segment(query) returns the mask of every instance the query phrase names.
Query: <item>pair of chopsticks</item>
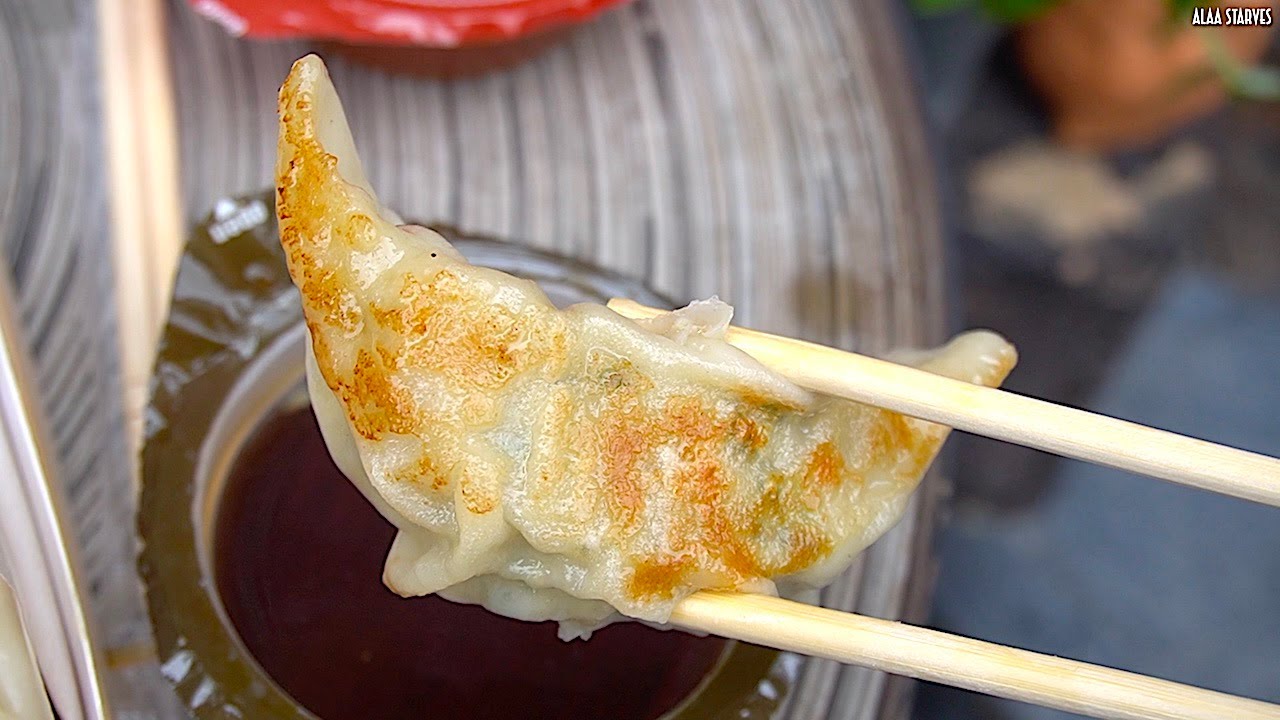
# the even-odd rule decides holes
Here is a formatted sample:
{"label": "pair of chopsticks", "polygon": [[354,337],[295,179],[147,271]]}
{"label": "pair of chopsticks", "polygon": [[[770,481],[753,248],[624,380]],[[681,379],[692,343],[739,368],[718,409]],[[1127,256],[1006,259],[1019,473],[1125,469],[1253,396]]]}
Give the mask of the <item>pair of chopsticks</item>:
{"label": "pair of chopsticks", "polygon": [[[1076,661],[1054,657],[895,622],[759,595],[702,591],[676,606],[671,622],[690,629],[1101,718],[1132,720],[1280,720],[1280,706]],[[1280,507],[1280,460],[991,388],[978,386],[916,369],[807,342],[731,327],[726,340],[802,387],[1013,443]],[[608,306],[626,318],[645,319],[665,313],[628,300],[613,299]]]}

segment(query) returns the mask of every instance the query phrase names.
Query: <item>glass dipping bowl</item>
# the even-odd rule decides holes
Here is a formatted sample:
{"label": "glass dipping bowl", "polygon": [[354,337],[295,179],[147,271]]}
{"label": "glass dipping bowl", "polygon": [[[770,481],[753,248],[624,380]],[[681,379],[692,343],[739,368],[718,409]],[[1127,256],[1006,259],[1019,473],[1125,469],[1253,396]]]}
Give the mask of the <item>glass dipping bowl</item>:
{"label": "glass dipping bowl", "polygon": [[[161,668],[184,705],[198,718],[317,718],[308,708],[348,708],[321,720],[390,714],[376,704],[376,683],[352,683],[361,663],[387,662],[387,658],[356,646],[371,636],[394,636],[401,628],[383,621],[389,613],[428,613],[440,619],[434,630],[400,633],[417,645],[402,643],[381,678],[421,657],[446,656],[442,671],[418,689],[414,716],[501,718],[501,703],[468,709],[488,697],[450,683],[485,674],[527,703],[572,682],[571,673],[594,679],[597,703],[602,677],[618,695],[640,691],[626,706],[635,718],[768,718],[780,707],[803,659],[746,644],[661,632],[629,623],[604,629],[590,642],[560,643],[551,624],[520,623],[433,598],[399,599],[381,587],[381,564],[392,530],[337,473],[313,425],[303,378],[304,327],[295,289],[286,274],[269,193],[222,202],[197,229],[184,252],[155,367],[142,456],[143,482],[138,521],[144,547],[139,560]],[[636,281],[542,252],[439,228],[471,262],[535,280],[557,305],[625,296],[659,307],[671,304]],[[373,547],[340,542],[354,514],[386,535]],[[336,628],[331,638],[314,631],[316,617]],[[680,664],[698,675],[680,685]],[[489,652],[471,652],[469,633]],[[349,591],[334,596],[332,584],[344,582]],[[355,504],[330,504],[340,494]],[[530,716],[514,707],[509,717]],[[449,703],[470,696],[465,707]]]}

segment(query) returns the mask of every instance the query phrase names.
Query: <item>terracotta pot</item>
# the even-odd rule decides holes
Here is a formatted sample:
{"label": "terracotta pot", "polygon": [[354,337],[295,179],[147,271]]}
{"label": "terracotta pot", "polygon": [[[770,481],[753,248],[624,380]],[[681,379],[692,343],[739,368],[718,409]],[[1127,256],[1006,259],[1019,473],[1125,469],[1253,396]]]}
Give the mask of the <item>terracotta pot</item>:
{"label": "terracotta pot", "polygon": [[[1068,0],[1019,29],[1015,37],[1018,56],[1028,79],[1046,101],[1053,116],[1054,132],[1060,143],[1079,149],[1108,151],[1149,145],[1191,120],[1214,111],[1226,101],[1226,91],[1211,64],[1204,33],[1218,33],[1230,53],[1246,65],[1258,61],[1267,48],[1274,27],[1249,26],[1193,27],[1189,20],[1170,21],[1165,0]],[[1232,6],[1270,7],[1269,0],[1245,0]]]}

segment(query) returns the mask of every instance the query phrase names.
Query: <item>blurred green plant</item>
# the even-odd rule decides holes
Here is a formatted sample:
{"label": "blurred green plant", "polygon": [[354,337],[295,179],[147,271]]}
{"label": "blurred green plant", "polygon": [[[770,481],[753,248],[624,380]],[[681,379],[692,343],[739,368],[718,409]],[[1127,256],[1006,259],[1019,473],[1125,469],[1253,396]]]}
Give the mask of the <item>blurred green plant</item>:
{"label": "blurred green plant", "polygon": [[1269,66],[1248,66],[1242,63],[1230,52],[1216,28],[1201,28],[1208,55],[1224,85],[1235,96],[1247,99],[1276,102],[1280,100],[1280,69]]}
{"label": "blurred green plant", "polygon": [[[1216,27],[1199,27],[1214,70],[1229,92],[1238,98],[1271,102],[1280,101],[1280,69],[1266,66],[1246,66],[1230,53]],[[957,11],[964,9],[975,10],[998,23],[1012,25],[1030,22],[1064,0],[910,0],[916,13],[927,16]],[[1168,18],[1171,31],[1186,26],[1196,7],[1211,7],[1218,3],[1199,0],[1164,0],[1168,8]]]}
{"label": "blurred green plant", "polygon": [[[1005,24],[1016,24],[1033,20],[1063,0],[910,0],[916,12],[923,15],[933,15],[965,9],[976,9],[994,21]],[[1216,4],[1199,0],[1164,0],[1169,10],[1169,18],[1171,22],[1179,22],[1188,19],[1196,7],[1208,7]]]}
{"label": "blurred green plant", "polygon": [[1015,24],[1031,20],[1048,10],[1060,0],[911,0],[917,13],[928,15],[940,14],[965,9],[977,9],[991,19],[1001,23]]}

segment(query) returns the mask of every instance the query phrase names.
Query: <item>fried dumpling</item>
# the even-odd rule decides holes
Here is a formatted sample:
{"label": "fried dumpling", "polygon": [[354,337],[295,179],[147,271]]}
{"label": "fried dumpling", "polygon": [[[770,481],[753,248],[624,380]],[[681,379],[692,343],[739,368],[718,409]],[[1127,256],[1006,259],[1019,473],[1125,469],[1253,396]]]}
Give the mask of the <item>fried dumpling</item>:
{"label": "fried dumpling", "polygon": [[[808,393],[721,340],[732,310],[713,299],[646,322],[632,322],[599,305],[555,308],[535,284],[467,263],[442,237],[426,229],[405,227],[380,207],[364,177],[338,98],[319,59],[298,60],[281,90],[277,209],[291,276],[298,285],[309,331],[308,378],[315,411],[335,462],[399,531],[385,565],[385,584],[406,597],[434,593],[523,620],[560,620],[563,637],[583,634],[622,615],[662,623],[680,599],[703,588],[792,594],[827,584],[896,520],[946,435],[948,429],[883,410]],[[991,333],[969,333],[934,352],[912,356],[918,366],[970,382],[997,385],[1014,364],[1013,348]]]}

